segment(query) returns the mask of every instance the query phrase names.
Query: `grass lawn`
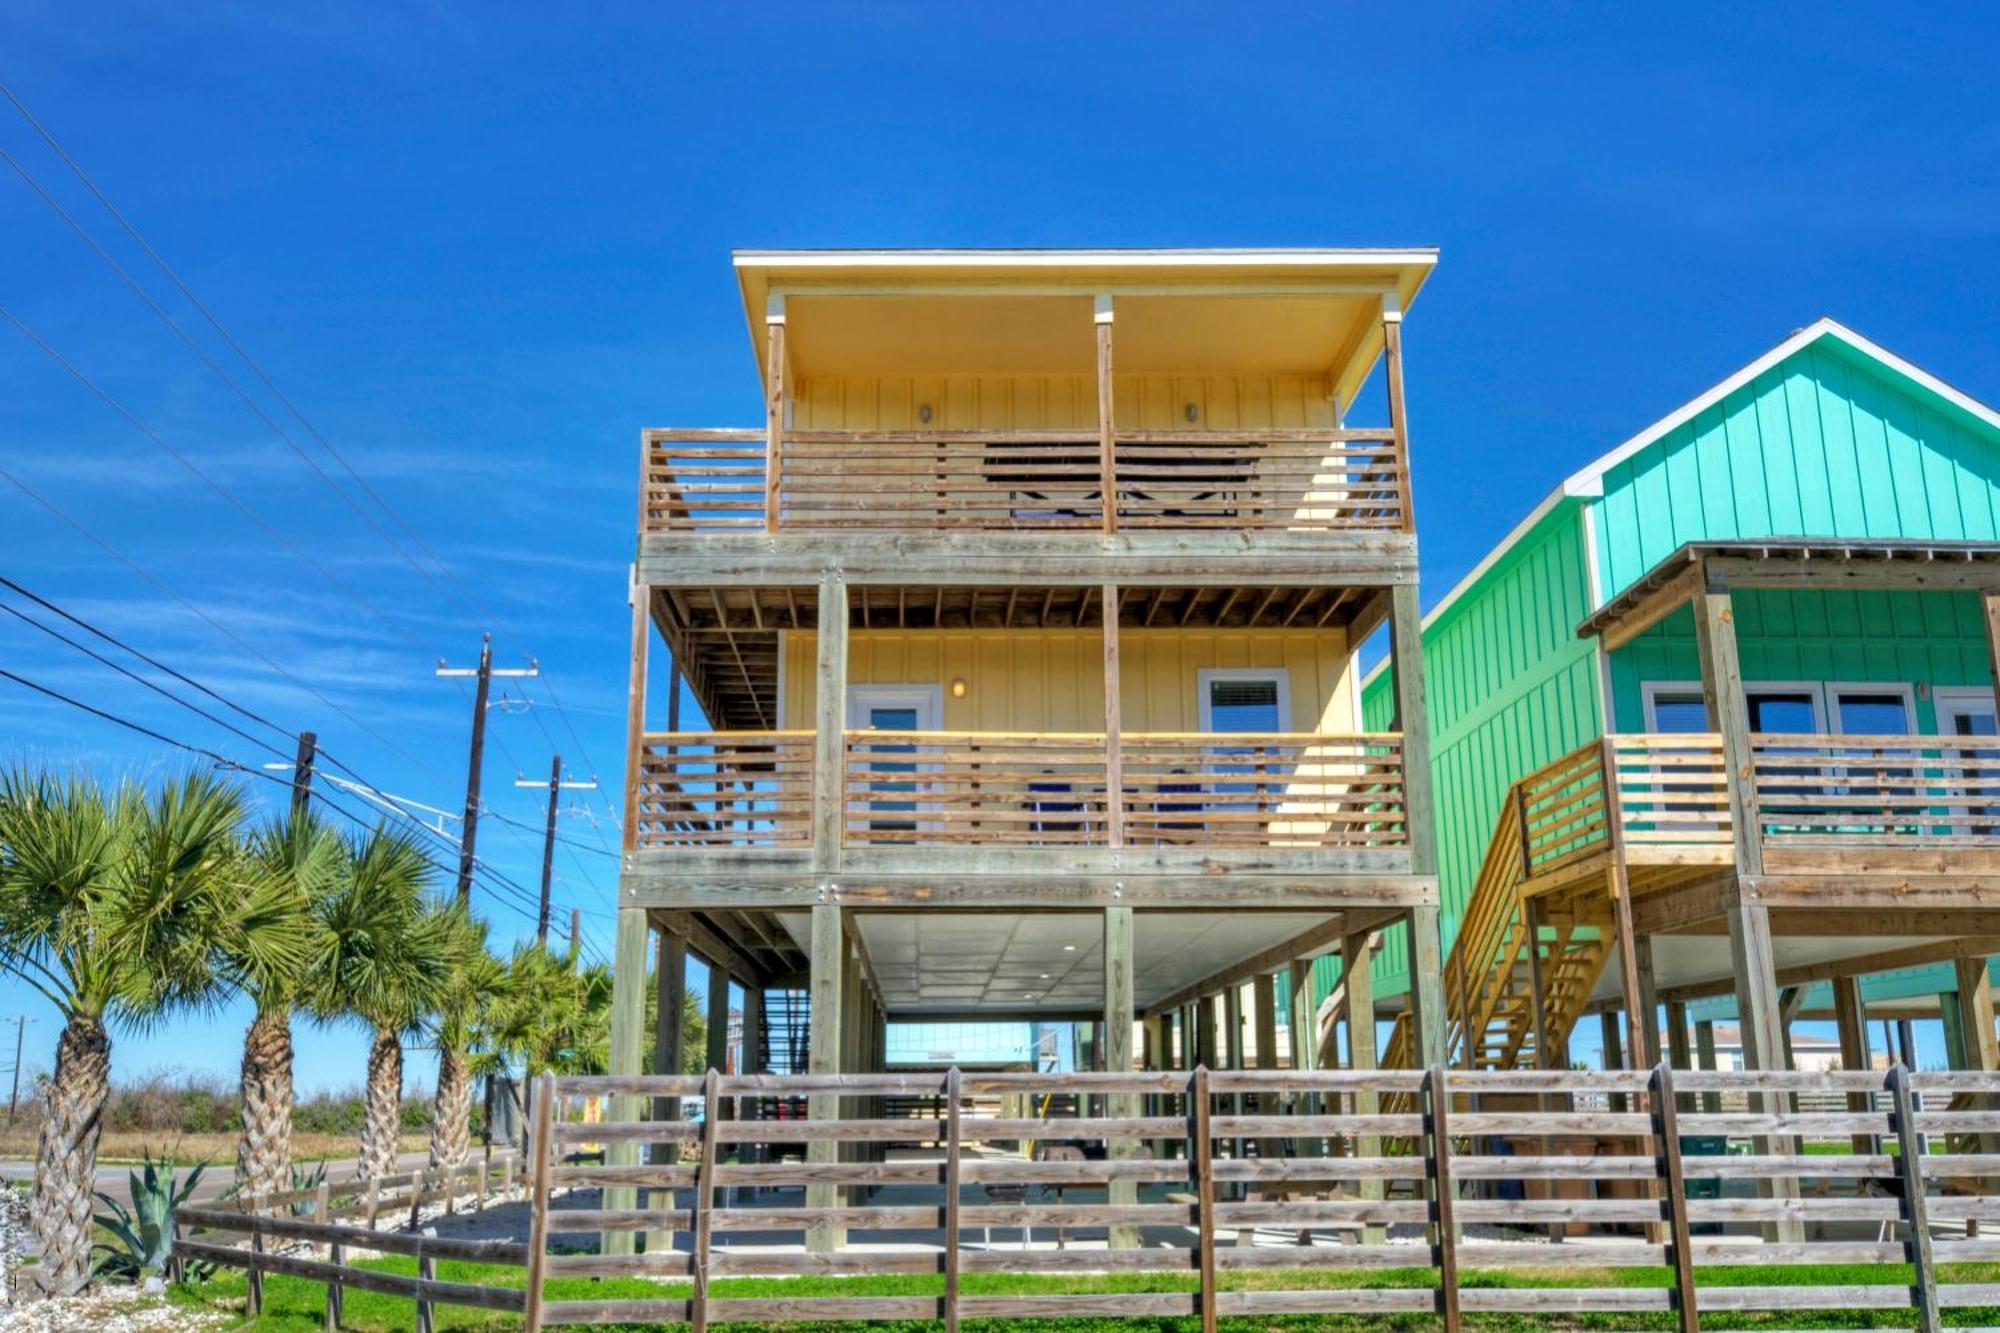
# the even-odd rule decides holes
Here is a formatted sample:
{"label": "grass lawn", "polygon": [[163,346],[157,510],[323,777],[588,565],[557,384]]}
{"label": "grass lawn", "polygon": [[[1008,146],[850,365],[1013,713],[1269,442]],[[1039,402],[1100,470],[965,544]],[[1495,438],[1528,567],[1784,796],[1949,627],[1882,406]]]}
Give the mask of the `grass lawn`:
{"label": "grass lawn", "polygon": [[[964,1295],[1185,1291],[1197,1285],[1188,1274],[1145,1274],[1045,1276],[973,1274],[961,1278]],[[711,1296],[896,1295],[940,1294],[941,1276],[897,1276],[851,1278],[719,1279],[711,1286]],[[1910,1269],[1891,1265],[1735,1267],[1703,1273],[1703,1285],[1735,1286],[1908,1284]],[[1436,1286],[1434,1270],[1420,1268],[1367,1271],[1317,1270],[1223,1274],[1225,1290]],[[1665,1287],[1672,1284],[1668,1268],[1632,1269],[1461,1274],[1464,1287]],[[317,1282],[271,1275],[265,1279],[265,1315],[235,1326],[259,1332],[318,1333],[325,1289]],[[1913,1327],[1909,1311],[1824,1310],[1708,1315],[1711,1326],[1744,1329]],[[1663,1313],[1550,1316],[1467,1315],[1466,1325],[1495,1333],[1549,1329],[1650,1330],[1676,1328],[1674,1315]],[[1147,1328],[1185,1333],[1200,1329],[1197,1319],[1081,1318],[965,1322],[979,1333],[1124,1333]],[[1324,1315],[1222,1319],[1222,1327],[1240,1333],[1269,1329],[1430,1330],[1440,1325],[1432,1315]],[[636,1279],[556,1279],[547,1288],[550,1300],[686,1297],[687,1283],[659,1283]],[[344,1327],[369,1333],[408,1330],[413,1324],[413,1304],[400,1298],[350,1290],[345,1294]],[[208,1283],[176,1289],[171,1299],[188,1307],[241,1315],[246,1288],[242,1273],[228,1271]],[[439,1305],[435,1317],[438,1329],[486,1331],[519,1328],[518,1317]],[[494,1286],[520,1285],[522,1269],[504,1266],[440,1262],[438,1278]],[[2000,1281],[2000,1265],[1941,1266],[1940,1282]],[[2000,1310],[1946,1310],[1946,1324],[1993,1326]],[[414,1260],[384,1259],[368,1266],[414,1275]],[[793,1330],[832,1329],[839,1325],[800,1323]],[[910,1322],[906,1329],[940,1329],[942,1324]]]}
{"label": "grass lawn", "polygon": [[[239,1141],[236,1133],[182,1134],[168,1132],[118,1131],[102,1135],[97,1158],[99,1166],[137,1165],[149,1150],[156,1163],[164,1158],[177,1166],[191,1167],[205,1162],[217,1166],[234,1166]],[[358,1135],[303,1134],[294,1136],[294,1159],[301,1163],[354,1158],[358,1150]],[[0,1135],[0,1160],[35,1161],[37,1144],[34,1134],[18,1132]],[[428,1134],[402,1135],[401,1146],[403,1152],[423,1151],[428,1145]]]}

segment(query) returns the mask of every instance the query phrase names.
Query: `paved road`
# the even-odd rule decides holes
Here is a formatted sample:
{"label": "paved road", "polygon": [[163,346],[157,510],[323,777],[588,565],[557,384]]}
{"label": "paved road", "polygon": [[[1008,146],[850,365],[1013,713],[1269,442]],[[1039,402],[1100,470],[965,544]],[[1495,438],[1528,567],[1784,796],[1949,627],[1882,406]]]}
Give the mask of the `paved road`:
{"label": "paved road", "polygon": [[[233,1163],[217,1162],[206,1170],[192,1197],[196,1202],[217,1198],[233,1184],[236,1173]],[[129,1165],[99,1165],[95,1177],[95,1188],[127,1203]],[[24,1182],[33,1179],[34,1169],[32,1161],[0,1161],[0,1179]],[[328,1179],[335,1181],[350,1179],[355,1174],[357,1159],[335,1159],[327,1163]],[[398,1160],[398,1173],[412,1171],[426,1165],[428,1155],[422,1151],[402,1154]]]}

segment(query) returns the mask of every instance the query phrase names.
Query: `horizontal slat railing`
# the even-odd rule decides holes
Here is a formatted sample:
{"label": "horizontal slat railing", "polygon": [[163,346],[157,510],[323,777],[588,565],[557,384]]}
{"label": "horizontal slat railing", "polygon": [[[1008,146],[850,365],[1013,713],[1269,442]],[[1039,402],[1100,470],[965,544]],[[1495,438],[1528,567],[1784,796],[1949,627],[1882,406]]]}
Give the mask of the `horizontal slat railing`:
{"label": "horizontal slat railing", "polygon": [[813,733],[806,731],[768,732],[648,733],[642,738],[638,779],[638,847],[808,847],[811,835]]}
{"label": "horizontal slat railing", "polygon": [[[1090,1074],[921,1073],[546,1081],[537,1096],[565,1122],[583,1096],[681,1097],[688,1122],[557,1123],[533,1172],[552,1188],[536,1231],[564,1251],[530,1252],[529,1325],[740,1320],[958,1320],[991,1317],[1138,1317],[1406,1312],[1438,1315],[1454,1331],[1468,1312],[1662,1312],[1690,1333],[1700,1312],[1913,1309],[1922,1328],[1939,1309],[2000,1303],[2000,1287],[1939,1275],[1939,1264],[2000,1262],[2000,1238],[1970,1224],[2000,1221],[2000,1156],[1959,1150],[2000,1118],[1973,1105],[2000,1099],[2000,1074],[1651,1071],[1208,1071]],[[900,1274],[927,1279],[889,1297],[823,1285],[786,1296],[728,1291],[728,1278]],[[567,1165],[561,1144],[590,1136],[657,1143],[651,1166]],[[599,1300],[580,1279],[640,1273],[695,1281],[652,1297]],[[752,1117],[773,1092],[823,1095],[806,1122],[761,1122]],[[1006,1294],[960,1290],[961,1274],[1039,1274],[1044,1290]],[[1782,1110],[1681,1113],[1675,1098],[1712,1090]],[[646,1230],[646,1254],[575,1253],[580,1236]],[[1170,1275],[1144,1294],[1091,1290],[1104,1272]],[[579,1191],[614,1182],[640,1191],[633,1205],[609,1210]],[[823,1161],[799,1161],[781,1150],[805,1136],[832,1147]],[[1831,1092],[1843,1098],[1826,1111],[1788,1108],[1789,1098]],[[1666,1269],[1667,1282],[1605,1280],[1609,1270]],[[1360,1272],[1416,1269],[1385,1282]],[[1792,1237],[1767,1243],[1766,1227],[1789,1228]],[[1592,1243],[1551,1246],[1552,1232]],[[884,1116],[891,1097],[913,1110]]]}
{"label": "horizontal slat railing", "polygon": [[1114,450],[1120,527],[1321,530],[1394,530],[1402,525],[1403,506],[1394,436],[1387,430],[1200,431],[1119,432]]}
{"label": "horizontal slat railing", "polygon": [[[1124,776],[1121,791],[1126,845],[1376,848],[1405,846],[1401,739],[1393,734],[1343,736],[1312,734],[1125,733],[1120,739]],[[1003,733],[850,731],[846,736],[845,833],[850,843],[1070,846],[1109,846],[1107,739],[1100,733],[1007,734]]]}
{"label": "horizontal slat railing", "polygon": [[1910,850],[1956,848],[2000,850],[2000,737],[1848,736],[1761,733],[1751,736],[1757,810],[1767,846],[1869,845]]}
{"label": "horizontal slat railing", "polygon": [[762,430],[649,430],[644,432],[640,508],[641,531],[649,533],[763,528],[766,440]]}
{"label": "horizontal slat railing", "polygon": [[1628,845],[1684,844],[1726,846],[1731,844],[1731,824],[1721,738],[1714,733],[1666,734],[1622,734],[1611,737],[1618,802],[1623,815],[1623,836]]}
{"label": "horizontal slat railing", "polygon": [[[1105,520],[1102,441],[1094,427],[1070,430],[972,431],[784,431],[779,445],[776,529],[1098,529]],[[1397,446],[1389,429],[1265,429],[1118,432],[1113,449],[1117,522],[1121,527],[1170,529],[1399,530],[1407,507]],[[759,430],[650,430],[645,432],[641,495],[641,531],[656,533],[765,529],[767,441]]]}

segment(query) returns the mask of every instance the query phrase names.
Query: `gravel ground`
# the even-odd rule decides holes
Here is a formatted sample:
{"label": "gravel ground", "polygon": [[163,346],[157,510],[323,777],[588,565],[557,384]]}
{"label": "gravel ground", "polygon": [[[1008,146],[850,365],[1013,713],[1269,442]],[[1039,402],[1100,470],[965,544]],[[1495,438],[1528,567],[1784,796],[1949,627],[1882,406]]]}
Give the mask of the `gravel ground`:
{"label": "gravel ground", "polygon": [[69,1333],[90,1330],[94,1333],[157,1333],[215,1328],[231,1322],[226,1314],[201,1312],[168,1304],[162,1297],[146,1294],[135,1286],[104,1287],[85,1296],[32,1302],[0,1310],[0,1333]]}

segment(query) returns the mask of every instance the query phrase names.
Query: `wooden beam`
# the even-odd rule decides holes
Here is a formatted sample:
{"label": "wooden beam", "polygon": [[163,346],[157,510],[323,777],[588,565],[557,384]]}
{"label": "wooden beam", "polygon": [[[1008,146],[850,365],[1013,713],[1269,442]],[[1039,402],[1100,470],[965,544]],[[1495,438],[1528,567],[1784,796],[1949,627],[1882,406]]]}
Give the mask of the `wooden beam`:
{"label": "wooden beam", "polygon": [[1659,623],[1703,591],[1705,577],[1699,562],[1691,564],[1637,599],[1613,621],[1602,628],[1598,635],[1602,652],[1611,653],[1624,646]]}
{"label": "wooden beam", "polygon": [[1752,757],[1749,744],[1747,701],[1743,685],[1731,599],[1727,587],[1708,586],[1699,593],[1695,604],[1698,653],[1704,698],[1711,726],[1721,735],[1736,870],[1740,876],[1757,876],[1763,873],[1762,833],[1757,819]]}
{"label": "wooden beam", "polygon": [[[1375,1004],[1372,989],[1375,937],[1364,930],[1348,936],[1341,945],[1341,985],[1345,993],[1350,1069],[1357,1071],[1372,1071],[1379,1066]],[[1356,1091],[1353,1101],[1356,1116],[1372,1116],[1380,1113],[1380,1097],[1376,1091]],[[1355,1154],[1365,1160],[1380,1156],[1382,1143],[1378,1135],[1361,1135],[1356,1137]],[[1385,1181],[1371,1176],[1360,1181],[1357,1191],[1364,1200],[1379,1201],[1385,1197]],[[1364,1243],[1381,1244],[1386,1234],[1380,1224],[1364,1227]]]}
{"label": "wooden beam", "polygon": [[[1744,1069],[1781,1071],[1788,1067],[1767,909],[1760,903],[1746,901],[1733,908],[1729,916],[1733,977]],[[1751,1097],[1752,1109],[1769,1116],[1788,1112],[1790,1098],[1782,1093],[1757,1093]],[[1786,1221],[1766,1228],[1766,1241],[1793,1243],[1803,1240],[1803,1229],[1797,1221]],[[1760,1179],[1760,1194],[1767,1198],[1796,1198],[1797,1180]],[[1764,1156],[1783,1149],[1767,1139],[1758,1141],[1757,1152]]]}
{"label": "wooden beam", "polygon": [[1996,1035],[1994,1001],[1989,979],[1988,957],[1983,954],[1957,958],[1954,968],[1959,1009],[1968,1067],[1985,1072],[2000,1070],[2000,1036]]}
{"label": "wooden beam", "polygon": [[[1848,1071],[1864,1071],[1871,1067],[1866,1025],[1866,1012],[1858,977],[1848,976],[1833,979],[1832,985],[1837,1029],[1841,1050],[1841,1068]],[[1879,1151],[1877,1136],[1866,1133],[1852,1135],[1851,1146],[1856,1154],[1871,1154]],[[1847,1097],[1848,1111],[1865,1114],[1872,1109],[1873,1096],[1866,1092],[1851,1092]]]}
{"label": "wooden beam", "polygon": [[1105,805],[1106,837],[1110,848],[1122,848],[1125,844],[1121,689],[1122,683],[1119,632],[1119,589],[1114,582],[1103,586],[1102,648],[1104,732],[1106,751],[1106,784]]}
{"label": "wooden beam", "polygon": [[709,981],[707,993],[706,1032],[707,1039],[706,1054],[707,1068],[718,1073],[730,1073],[727,1064],[729,1013],[729,990],[730,974],[725,964],[709,958]]}
{"label": "wooden beam", "polygon": [[639,797],[645,720],[650,632],[650,590],[639,584],[630,590],[631,630],[628,667],[628,705],[626,721],[625,784],[621,837],[623,850],[629,854],[637,848],[640,822]]}
{"label": "wooden beam", "polygon": [[[657,1075],[677,1075],[683,1072],[684,1046],[685,965],[688,951],[686,934],[670,929],[656,931],[655,973],[656,1016],[653,1048],[653,1072]],[[658,1098],[654,1110],[657,1119],[679,1119],[680,1102],[679,1098]]]}
{"label": "wooden beam", "polygon": [[[1132,1068],[1132,1036],[1135,1019],[1134,982],[1134,921],[1131,907],[1117,906],[1103,909],[1104,1000],[1103,1021],[1104,1068],[1111,1073],[1129,1073]],[[1112,1119],[1133,1119],[1140,1114],[1139,1098],[1132,1094],[1111,1094],[1105,1098],[1105,1114]],[[1137,1227],[1120,1225],[1109,1228],[1108,1243],[1111,1249],[1137,1249],[1141,1240]],[[1137,1182],[1114,1180],[1108,1186],[1107,1201],[1112,1205],[1137,1205]],[[1134,1139],[1106,1140],[1107,1155],[1113,1159],[1136,1157],[1140,1144]]]}
{"label": "wooden beam", "polygon": [[1985,628],[1989,671],[1996,697],[2000,699],[2000,590],[1989,589],[1981,593],[1983,620]]}
{"label": "wooden beam", "polygon": [[[638,1076],[644,1040],[644,997],[646,978],[647,913],[639,908],[621,907],[617,914],[613,961],[613,990],[608,1054],[611,1074]],[[607,1145],[607,1165],[638,1165],[638,1144],[629,1141]],[[630,1186],[605,1190],[605,1207],[629,1209],[636,1205],[636,1192]],[[613,1117],[624,1120],[638,1120],[641,1111],[637,1097],[621,1096],[613,1099]],[[611,1232],[602,1237],[606,1253],[632,1253],[632,1233]]]}
{"label": "wooden beam", "polygon": [[1102,498],[1102,531],[1108,535],[1118,531],[1118,495],[1116,465],[1116,439],[1114,418],[1113,365],[1113,297],[1100,294],[1095,300],[1094,313],[1099,442],[1100,446],[1100,491]]}
{"label": "wooden beam", "polygon": [[1382,299],[1383,354],[1388,412],[1395,447],[1397,487],[1401,529],[1414,534],[1415,528],[1401,345],[1401,307],[1399,299],[1385,295]]}
{"label": "wooden beam", "polygon": [[[1980,935],[1937,941],[1902,948],[1789,967],[1776,973],[1777,988],[1806,987],[1821,981],[1829,981],[1971,957],[2000,954],[2000,936]],[[1683,1002],[1729,994],[1734,990],[1734,978],[1723,978],[1676,987],[1662,993],[1673,1000]]]}
{"label": "wooden beam", "polygon": [[845,831],[844,734],[846,726],[849,616],[847,587],[839,577],[829,577],[819,581],[816,644],[816,685],[812,852],[814,869],[827,872],[840,871]]}
{"label": "wooden beam", "polygon": [[778,541],[760,532],[709,532],[690,542],[685,535],[646,534],[639,542],[640,581],[659,588],[810,587],[837,570],[855,587],[1089,587],[1115,580],[1127,588],[1229,588],[1247,583],[1267,587],[1383,586],[1416,582],[1415,540],[1409,533],[1363,530],[1296,532],[1280,530],[1185,531],[1143,528],[1107,535],[1095,530],[961,532],[788,529]]}
{"label": "wooden beam", "polygon": [[786,391],[786,332],[783,296],[771,296],[767,298],[766,321],[767,334],[766,411],[765,531],[774,533],[780,530],[782,463]]}
{"label": "wooden beam", "polygon": [[[811,982],[809,999],[808,1072],[816,1075],[842,1073],[840,1053],[843,1030],[842,1004],[844,996],[847,949],[842,907],[823,903],[812,908],[810,947]],[[829,1253],[842,1247],[845,1231],[831,1224],[822,1224],[807,1230],[807,1249],[813,1253]],[[808,1114],[812,1120],[834,1120],[841,1114],[838,1096],[818,1093],[809,1099]],[[828,1182],[807,1185],[807,1208],[831,1208],[837,1204],[838,1186]],[[839,1145],[831,1139],[807,1143],[807,1162],[831,1164],[837,1160]]]}
{"label": "wooden beam", "polygon": [[1288,1024],[1291,1035],[1291,1067],[1302,1072],[1317,1069],[1319,1048],[1315,1006],[1312,999],[1314,970],[1310,959],[1294,958],[1286,964],[1289,1003]]}

